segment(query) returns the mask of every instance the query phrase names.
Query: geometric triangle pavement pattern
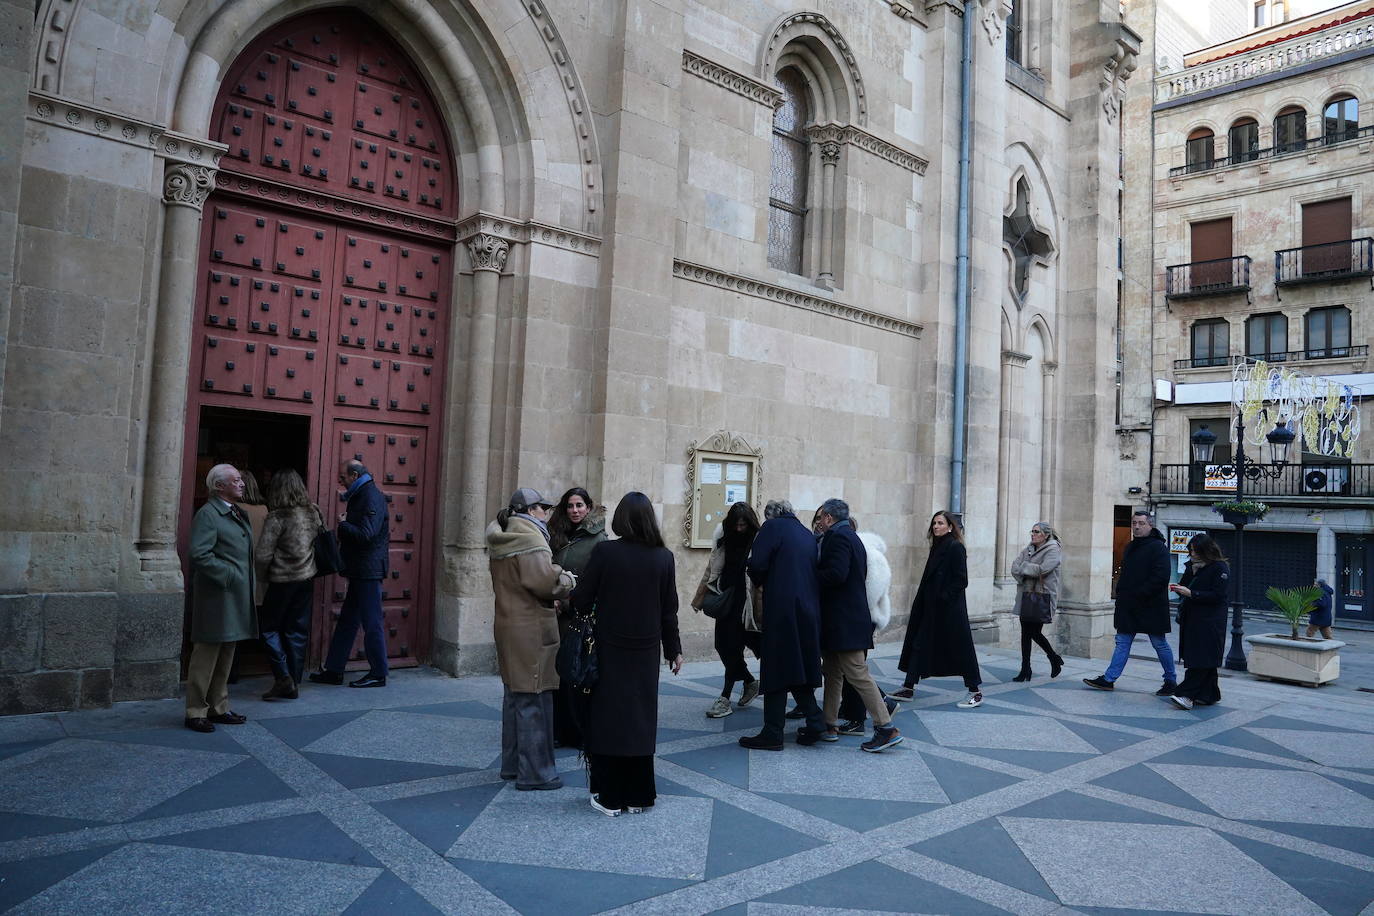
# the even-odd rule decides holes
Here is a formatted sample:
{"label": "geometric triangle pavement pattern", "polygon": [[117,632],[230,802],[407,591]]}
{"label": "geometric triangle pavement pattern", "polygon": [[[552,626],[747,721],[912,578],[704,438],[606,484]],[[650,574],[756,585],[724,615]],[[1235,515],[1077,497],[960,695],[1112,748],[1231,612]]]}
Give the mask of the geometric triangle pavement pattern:
{"label": "geometric triangle pavement pattern", "polygon": [[794,748],[790,746],[785,753],[749,751],[749,790],[755,792],[770,792],[926,803],[948,803],[949,799],[919,754],[901,746],[880,754],[864,754],[853,743],[836,744]]}
{"label": "geometric triangle pavement pattern", "polygon": [[1182,721],[1179,710],[1172,704],[1150,694],[1133,692],[1111,693],[1086,689],[1060,688],[1036,688],[1033,692],[1057,707],[1061,712],[1083,716],[1123,717],[1171,719]]}
{"label": "geometric triangle pavement pattern", "polygon": [[454,862],[462,872],[525,916],[585,916],[669,892],[694,882],[683,880],[580,871],[563,868],[526,866],[457,858]]}
{"label": "geometric triangle pavement pattern", "polygon": [[384,711],[373,711],[347,723],[303,747],[302,751],[326,754],[358,756],[392,761],[475,768],[486,768],[499,756],[501,725],[499,721]]}
{"label": "geometric triangle pavement pattern", "polygon": [[219,826],[158,837],[155,842],[168,846],[264,855],[339,865],[358,866],[380,869],[382,864],[363,847],[320,813],[285,816],[245,823]]}
{"label": "geometric triangle pavement pattern", "polygon": [[709,846],[704,877],[708,879],[739,871],[821,846],[821,841],[750,813],[721,801],[715,801],[710,828]]}
{"label": "geometric triangle pavement pattern", "polygon": [[[244,756],[83,739],[65,739],[0,762],[0,810],[110,822],[122,821],[135,816],[244,761]],[[149,772],[158,774],[157,779],[148,779]]]}
{"label": "geometric triangle pavement pattern", "polygon": [[1038,819],[1001,816],[998,820],[1061,901],[1068,907],[1103,907],[1259,916],[1321,916],[1325,911],[1215,833],[1205,828]]}
{"label": "geometric triangle pavement pattern", "polygon": [[1049,899],[1056,899],[1054,894],[1034,867],[996,819],[990,818],[911,846],[912,850],[938,860],[1013,887],[1024,892]]}
{"label": "geometric triangle pavement pattern", "polygon": [[[1002,914],[1006,912],[972,898],[875,861],[870,860],[759,898],[758,903],[791,904],[807,908],[791,912],[834,913],[859,912],[851,909],[860,899],[862,908],[897,913],[946,913],[973,916],[980,914]],[[753,914],[767,911],[755,909],[752,901],[747,912]]]}
{"label": "geometric triangle pavement pattern", "polygon": [[642,812],[609,819],[591,808],[586,793],[562,791],[556,792],[518,791],[508,784],[487,806],[446,852],[447,857],[530,865],[558,862],[567,868],[664,878],[700,879],[705,871],[713,803],[705,798],[659,795],[655,806]]}
{"label": "geometric triangle pavement pattern", "polygon": [[388,801],[371,803],[375,808],[438,854],[445,854],[457,838],[485,808],[495,795],[502,790],[504,783],[496,783],[443,792]]}
{"label": "geometric triangle pavement pattern", "polygon": [[944,746],[998,749],[1018,751],[1051,751],[1097,755],[1098,749],[1051,717],[1046,716],[1001,714],[987,712],[972,714],[949,711],[921,711],[916,714],[939,744]]}
{"label": "geometric triangle pavement pattern", "polygon": [[45,890],[14,909],[13,914],[96,913],[105,915],[123,913],[143,915],[196,913],[264,913],[307,916],[340,912],[349,906],[379,874],[380,870],[247,854],[188,849],[134,843],[122,847]]}
{"label": "geometric triangle pavement pattern", "polygon": [[1250,727],[1248,731],[1323,766],[1351,768],[1374,768],[1374,735],[1334,732],[1324,732],[1318,738],[1310,732]]}
{"label": "geometric triangle pavement pattern", "polygon": [[1312,772],[1161,764],[1149,764],[1149,767],[1227,819],[1357,827],[1374,826],[1374,801]]}

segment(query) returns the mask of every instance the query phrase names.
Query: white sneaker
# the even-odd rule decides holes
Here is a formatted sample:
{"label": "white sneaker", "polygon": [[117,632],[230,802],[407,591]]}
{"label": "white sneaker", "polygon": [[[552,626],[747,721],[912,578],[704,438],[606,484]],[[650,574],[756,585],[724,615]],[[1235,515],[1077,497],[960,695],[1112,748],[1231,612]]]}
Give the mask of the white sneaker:
{"label": "white sneaker", "polygon": [[961,708],[975,708],[981,705],[983,701],[983,696],[980,690],[969,693],[965,700],[958,703],[957,706]]}
{"label": "white sneaker", "polygon": [[618,817],[623,813],[621,809],[613,809],[603,806],[596,795],[590,795],[590,804],[595,810],[609,817]]}
{"label": "white sneaker", "polygon": [[1170,695],[1169,698],[1178,708],[1185,710],[1191,710],[1194,704],[1192,700],[1188,698],[1175,695]]}
{"label": "white sneaker", "polygon": [[718,697],[706,713],[706,716],[712,718],[722,718],[731,715],[734,710],[729,699],[724,697]]}

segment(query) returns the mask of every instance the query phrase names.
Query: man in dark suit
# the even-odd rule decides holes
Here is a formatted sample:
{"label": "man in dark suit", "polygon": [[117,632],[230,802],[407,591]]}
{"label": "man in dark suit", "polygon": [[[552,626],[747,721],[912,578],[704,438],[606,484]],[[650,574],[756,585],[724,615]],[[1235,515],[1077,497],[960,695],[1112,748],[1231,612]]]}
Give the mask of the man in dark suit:
{"label": "man in dark suit", "polygon": [[867,666],[866,652],[873,647],[873,627],[866,591],[867,559],[866,549],[849,521],[850,511],[846,501],[831,498],[822,505],[817,526],[824,532],[820,544],[817,577],[819,583],[821,617],[820,640],[824,687],[824,710],[826,729],[821,740],[838,741],[838,719],[842,690],[846,681],[857,691],[874,722],[874,737],[860,746],[864,751],[877,752],[902,742],[901,734],[891,724],[891,715]]}
{"label": "man in dark suit", "polygon": [[185,725],[191,730],[206,733],[215,731],[215,724],[236,725],[246,722],[246,717],[229,710],[227,684],[237,642],[256,638],[252,533],[248,519],[236,503],[244,496],[244,482],[239,472],[231,465],[219,464],[210,469],[205,481],[211,497],[193,518],[188,552],[190,561],[191,651],[187,675]]}
{"label": "man in dark suit", "polygon": [[361,461],[353,459],[341,463],[339,478],[348,507],[339,517],[338,536],[343,567],[341,574],[348,579],[347,591],[331,641],[323,669],[308,676],[312,682],[335,685],[343,684],[343,673],[360,624],[364,632],[364,651],[369,664],[369,672],[348,685],[356,688],[385,687],[388,674],[387,650],[381,601],[382,585],[389,568],[389,513],[384,496]]}
{"label": "man in dark suit", "polygon": [[746,569],[751,580],[762,589],[763,625],[761,639],[760,691],[764,696],[764,725],[759,735],[739,737],[739,745],[749,749],[782,750],[787,696],[790,692],[808,723],[797,731],[797,742],[806,746],[819,740],[825,730],[823,717],[813,692],[821,684],[818,589],[816,575],[816,546],[814,536],[798,521],[789,502],[777,499],[765,505],[765,521],[754,541]]}

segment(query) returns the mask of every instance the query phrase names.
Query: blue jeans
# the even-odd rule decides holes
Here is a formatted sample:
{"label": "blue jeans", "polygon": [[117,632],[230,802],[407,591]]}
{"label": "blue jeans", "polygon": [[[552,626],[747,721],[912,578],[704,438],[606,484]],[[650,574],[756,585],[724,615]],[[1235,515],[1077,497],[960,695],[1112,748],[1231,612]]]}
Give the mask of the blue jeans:
{"label": "blue jeans", "polygon": [[[1103,677],[1109,682],[1113,682],[1119,678],[1128,660],[1132,644],[1137,634],[1118,632],[1115,637],[1114,653]],[[1171,683],[1177,683],[1175,663],[1171,647],[1164,635],[1148,635],[1150,642],[1157,655],[1163,670],[1165,680]]]}
{"label": "blue jeans", "polygon": [[332,637],[324,666],[327,671],[340,673],[344,671],[360,625],[364,632],[364,647],[371,677],[387,678],[388,664],[381,600],[382,583],[380,579],[349,579],[346,594]]}

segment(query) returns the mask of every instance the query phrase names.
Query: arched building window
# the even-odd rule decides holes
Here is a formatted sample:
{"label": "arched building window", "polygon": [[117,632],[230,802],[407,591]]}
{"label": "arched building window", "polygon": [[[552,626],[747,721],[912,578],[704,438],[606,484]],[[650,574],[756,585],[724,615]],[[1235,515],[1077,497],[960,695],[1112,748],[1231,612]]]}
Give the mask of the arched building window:
{"label": "arched building window", "polygon": [[1198,128],[1191,132],[1188,137],[1186,147],[1186,165],[1189,172],[1205,170],[1213,167],[1214,159],[1215,139],[1213,131],[1207,128]]}
{"label": "arched building window", "polygon": [[1323,139],[1327,144],[1355,138],[1359,134],[1358,111],[1358,100],[1352,96],[1346,95],[1334,98],[1327,103],[1324,109],[1323,126]]}
{"label": "arched building window", "polygon": [[1306,147],[1306,112],[1302,107],[1290,106],[1279,113],[1274,122],[1274,150],[1275,154],[1299,151]]}
{"label": "arched building window", "polygon": [[783,103],[776,111],[773,120],[768,243],[769,266],[795,274],[803,274],[803,263],[809,170],[809,145],[805,130],[810,117],[806,85],[800,73],[793,67],[778,72],[777,82],[782,92]]}
{"label": "arched building window", "polygon": [[1228,132],[1228,149],[1230,161],[1233,164],[1251,161],[1258,157],[1259,143],[1258,122],[1253,118],[1242,118],[1233,123]]}

